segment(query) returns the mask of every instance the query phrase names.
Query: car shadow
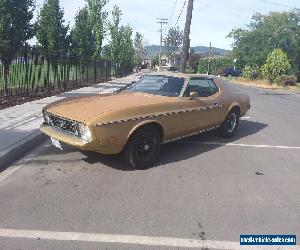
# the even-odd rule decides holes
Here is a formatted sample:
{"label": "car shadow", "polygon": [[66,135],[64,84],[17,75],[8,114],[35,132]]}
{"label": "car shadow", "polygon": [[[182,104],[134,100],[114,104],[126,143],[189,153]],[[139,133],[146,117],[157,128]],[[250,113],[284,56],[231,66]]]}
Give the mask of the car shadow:
{"label": "car shadow", "polygon": [[[267,127],[268,125],[263,123],[245,120],[241,120],[239,128],[237,131],[235,136],[231,138],[222,138],[217,130],[184,139],[184,140],[174,142],[163,145],[162,144],[160,156],[156,164],[150,168],[160,167],[167,164],[183,161],[194,157],[215,149],[223,145],[217,144],[201,144],[198,146],[192,143],[187,142],[207,142],[211,141],[219,143],[230,143],[246,137],[257,133]],[[127,166],[123,159],[121,155],[103,155],[93,152],[81,152],[87,157],[82,159],[84,161],[90,164],[97,164],[100,162],[105,165],[112,168],[123,171],[131,171],[135,170]]]}

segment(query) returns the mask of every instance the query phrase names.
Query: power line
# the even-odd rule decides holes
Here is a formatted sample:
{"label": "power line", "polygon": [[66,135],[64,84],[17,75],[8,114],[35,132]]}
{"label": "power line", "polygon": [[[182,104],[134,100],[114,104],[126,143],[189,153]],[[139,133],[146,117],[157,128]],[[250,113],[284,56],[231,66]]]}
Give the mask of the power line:
{"label": "power line", "polygon": [[260,0],[266,3],[272,4],[278,6],[291,9],[300,9],[295,7],[294,7],[284,4],[280,3],[270,0]]}
{"label": "power line", "polygon": [[168,30],[169,29],[171,20],[174,14],[175,10],[178,0],[175,0],[171,14],[168,20],[169,20],[168,23],[169,24],[165,27],[164,31]]}
{"label": "power line", "polygon": [[180,13],[174,26],[177,26],[177,24],[182,14],[184,9],[187,2],[187,0],[185,0],[184,4],[183,5],[182,9]]}
{"label": "power line", "polygon": [[175,0],[171,14],[169,18],[168,25],[166,29],[169,29],[172,18],[174,14],[175,10],[178,0]]}

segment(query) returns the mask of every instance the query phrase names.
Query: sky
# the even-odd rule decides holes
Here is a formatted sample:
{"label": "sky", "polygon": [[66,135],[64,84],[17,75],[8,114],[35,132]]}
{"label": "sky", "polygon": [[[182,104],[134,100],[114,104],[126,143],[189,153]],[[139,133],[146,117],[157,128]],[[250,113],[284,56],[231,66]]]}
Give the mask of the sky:
{"label": "sky", "polygon": [[[244,29],[249,22],[254,13],[258,13],[266,14],[272,11],[287,11],[293,8],[300,8],[300,0],[194,0],[194,9],[190,37],[192,46],[197,46],[201,45],[208,46],[211,41],[212,46],[225,49],[231,49],[232,39],[225,38],[233,28],[241,27]],[[178,18],[178,25],[183,31],[186,15],[186,10],[187,4],[183,7],[185,0],[110,0],[106,8],[109,12],[114,4],[118,5],[122,11],[122,23],[131,25],[134,30],[142,33],[144,37],[144,41],[146,45],[159,44],[160,39],[159,26],[156,22],[156,18],[162,17],[169,19],[169,24],[165,26],[165,35],[169,27],[174,26]],[[66,22],[72,27],[74,24],[74,17],[79,9],[85,5],[85,0],[60,0],[61,6],[64,9]],[[42,6],[44,0],[36,0],[37,10]],[[183,8],[181,17],[180,13]]]}

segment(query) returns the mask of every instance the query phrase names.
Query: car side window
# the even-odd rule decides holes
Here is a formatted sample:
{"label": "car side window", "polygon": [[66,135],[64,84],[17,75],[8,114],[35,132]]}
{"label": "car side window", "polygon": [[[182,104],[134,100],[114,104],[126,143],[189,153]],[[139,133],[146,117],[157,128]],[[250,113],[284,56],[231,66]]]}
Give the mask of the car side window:
{"label": "car side window", "polygon": [[191,78],[185,91],[184,96],[188,97],[191,91],[192,92],[196,92],[198,93],[198,97],[208,97],[216,94],[219,90],[219,89],[212,79],[202,78]]}
{"label": "car side window", "polygon": [[184,78],[174,77],[170,77],[170,76],[165,79],[167,79],[167,83],[164,84],[160,89],[160,91],[168,93],[175,93],[176,97],[177,96],[179,95],[184,84]]}

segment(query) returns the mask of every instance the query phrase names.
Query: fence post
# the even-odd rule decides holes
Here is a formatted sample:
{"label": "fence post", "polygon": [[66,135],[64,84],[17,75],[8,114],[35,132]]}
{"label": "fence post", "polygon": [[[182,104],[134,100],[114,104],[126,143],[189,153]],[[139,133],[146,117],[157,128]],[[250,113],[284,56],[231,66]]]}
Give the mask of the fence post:
{"label": "fence post", "polygon": [[97,81],[97,62],[95,58],[94,63],[94,75],[95,79],[94,83],[98,82]]}

